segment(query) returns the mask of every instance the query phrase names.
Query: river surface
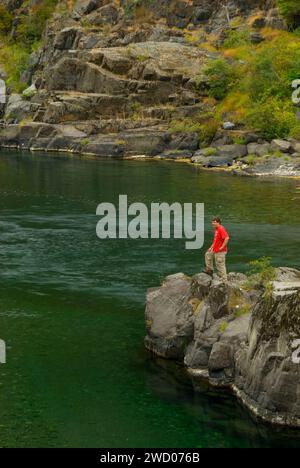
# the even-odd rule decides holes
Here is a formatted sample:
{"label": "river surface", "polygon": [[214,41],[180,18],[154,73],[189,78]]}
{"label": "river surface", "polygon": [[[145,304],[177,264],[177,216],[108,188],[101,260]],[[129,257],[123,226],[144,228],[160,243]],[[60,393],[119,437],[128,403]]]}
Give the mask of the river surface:
{"label": "river surface", "polygon": [[191,275],[201,270],[204,251],[186,251],[183,240],[99,240],[96,236],[96,207],[102,200],[117,203],[119,194],[127,194],[130,202],[182,202],[205,203],[206,229],[205,247],[211,242],[210,216],[221,214],[231,235],[231,242],[228,266],[231,271],[245,271],[248,261],[266,255],[272,257],[274,265],[300,267],[300,237],[299,182],[294,180],[241,178],[221,173],[200,171],[192,166],[170,162],[90,160],[70,156],[20,153],[1,150],[0,158],[0,336],[7,344],[7,364],[0,366],[0,447],[168,447],[173,448],[196,447],[249,447],[300,446],[300,433],[277,429],[255,422],[230,394],[213,391],[203,384],[194,387],[177,364],[151,358],[143,348],[145,291],[149,287],[157,286],[165,275],[183,271]]}

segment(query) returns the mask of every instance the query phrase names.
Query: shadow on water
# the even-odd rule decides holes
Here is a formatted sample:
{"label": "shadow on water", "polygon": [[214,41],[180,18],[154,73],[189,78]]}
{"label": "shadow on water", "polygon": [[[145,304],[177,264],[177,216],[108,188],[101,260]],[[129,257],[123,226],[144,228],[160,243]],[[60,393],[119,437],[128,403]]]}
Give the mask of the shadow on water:
{"label": "shadow on water", "polygon": [[259,420],[243,407],[229,390],[212,388],[205,379],[190,376],[181,364],[152,356],[150,352],[145,366],[146,384],[157,397],[171,406],[178,404],[182,405],[188,414],[192,414],[201,435],[201,447],[250,447],[271,448],[275,447],[298,448],[300,442],[299,431],[291,429],[285,429],[265,423]]}

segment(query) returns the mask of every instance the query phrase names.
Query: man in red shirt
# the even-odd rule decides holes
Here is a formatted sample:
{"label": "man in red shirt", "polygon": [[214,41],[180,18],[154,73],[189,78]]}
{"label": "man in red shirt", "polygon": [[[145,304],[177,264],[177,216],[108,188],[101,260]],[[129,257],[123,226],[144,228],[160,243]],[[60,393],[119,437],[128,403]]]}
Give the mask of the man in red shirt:
{"label": "man in red shirt", "polygon": [[215,230],[215,234],[213,243],[206,253],[205,258],[206,266],[206,270],[203,271],[207,274],[213,276],[213,260],[214,258],[218,274],[223,282],[226,283],[227,281],[226,261],[227,247],[230,238],[227,232],[221,223],[221,218],[214,218],[212,221],[212,225]]}

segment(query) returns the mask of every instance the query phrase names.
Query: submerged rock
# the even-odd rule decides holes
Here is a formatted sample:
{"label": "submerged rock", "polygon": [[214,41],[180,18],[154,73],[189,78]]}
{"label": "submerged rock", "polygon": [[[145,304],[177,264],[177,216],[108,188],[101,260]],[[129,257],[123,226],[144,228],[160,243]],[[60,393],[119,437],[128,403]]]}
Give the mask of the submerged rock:
{"label": "submerged rock", "polygon": [[149,290],[147,295],[146,318],[147,335],[145,339],[145,347],[158,356],[182,361],[189,372],[194,376],[206,376],[212,385],[230,387],[248,408],[256,415],[269,422],[296,427],[300,427],[300,364],[295,343],[300,343],[300,271],[288,268],[281,268],[276,270],[276,279],[268,290],[254,289],[245,289],[245,275],[230,273],[227,285],[202,273],[190,278],[181,273],[167,278],[159,288]]}

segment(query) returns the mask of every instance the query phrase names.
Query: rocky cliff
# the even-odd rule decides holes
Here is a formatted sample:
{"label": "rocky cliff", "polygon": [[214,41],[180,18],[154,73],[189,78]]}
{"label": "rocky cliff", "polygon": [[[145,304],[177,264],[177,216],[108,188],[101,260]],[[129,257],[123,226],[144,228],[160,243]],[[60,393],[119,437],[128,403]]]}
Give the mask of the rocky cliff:
{"label": "rocky cliff", "polygon": [[276,279],[265,289],[249,288],[245,275],[230,273],[228,286],[223,284],[216,278],[212,279],[203,273],[190,278],[183,274],[174,275],[166,278],[161,287],[148,290],[145,317],[147,333],[144,344],[148,350],[160,357],[181,361],[194,379],[205,378],[214,386],[230,388],[246,406],[257,416],[269,422],[294,427],[300,427],[300,281],[300,271],[281,267],[276,272]]}
{"label": "rocky cliff", "polygon": [[[282,29],[287,28],[271,0],[235,0],[227,2],[200,0],[79,0],[59,2],[45,30],[41,47],[32,53],[21,78],[29,87],[20,95],[8,87],[7,104],[4,109],[0,146],[36,150],[58,150],[112,157],[143,155],[179,159],[184,158],[206,167],[222,167],[235,166],[247,173],[253,172],[245,158],[254,151],[250,144],[256,143],[255,151],[264,153],[268,150],[261,136],[242,129],[234,129],[228,121],[218,128],[213,119],[215,108],[208,97],[205,81],[201,73],[208,60],[217,60],[220,54],[205,46],[208,37],[216,46],[224,40],[224,32],[235,28],[234,24],[251,18],[253,42],[259,39],[259,27],[265,26]],[[292,142],[281,158],[271,158],[267,165],[262,164],[256,172],[297,174],[300,163],[297,142]],[[17,33],[19,17],[28,14],[38,1],[6,0],[1,2],[14,14],[12,37]],[[195,131],[171,127],[171,123],[194,118],[203,123],[203,138],[199,137],[199,125]],[[287,154],[296,156],[292,163],[287,161]]]}

